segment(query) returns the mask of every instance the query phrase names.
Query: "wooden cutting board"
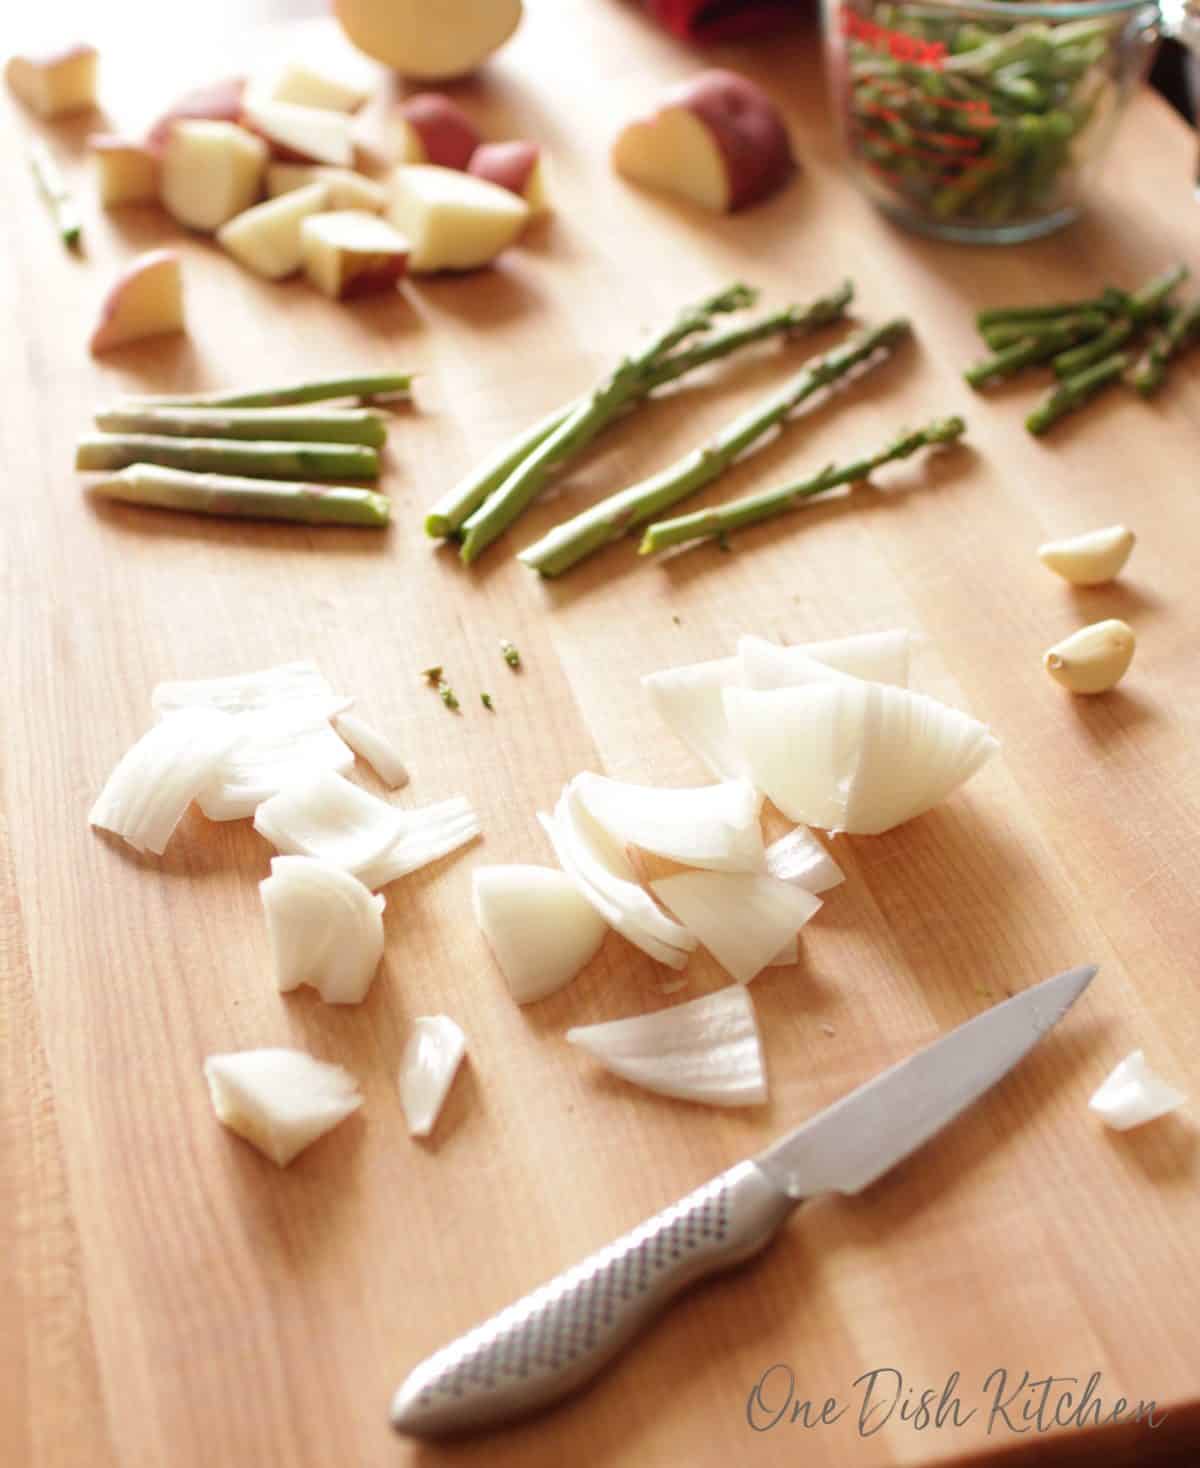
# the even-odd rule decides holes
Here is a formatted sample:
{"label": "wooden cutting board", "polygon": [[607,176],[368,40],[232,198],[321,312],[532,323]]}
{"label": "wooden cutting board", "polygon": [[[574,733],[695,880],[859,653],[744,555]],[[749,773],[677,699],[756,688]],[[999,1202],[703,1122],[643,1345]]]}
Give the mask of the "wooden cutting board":
{"label": "wooden cutting board", "polygon": [[[1083,294],[1195,256],[1190,138],[1149,94],[1137,98],[1086,222],[1040,244],[994,252],[919,242],[884,223],[847,182],[827,120],[814,38],[713,54],[760,78],[789,110],[805,172],[782,197],[737,218],[712,220],[625,186],[605,163],[615,123],[698,62],[613,0],[543,0],[485,78],[458,91],[490,136],[536,136],[552,154],[555,216],[493,270],[338,309],[297,284],[264,286],[150,209],[103,214],[93,205],[80,121],[47,130],[86,204],[86,256],[61,254],[25,172],[30,121],[5,103],[0,341],[4,694],[2,907],[4,1463],[35,1468],[632,1464],[868,1465],[1046,1461],[1145,1462],[1200,1435],[1197,1153],[1193,1110],[1123,1138],[1101,1130],[1085,1101],[1115,1063],[1136,1046],[1164,1076],[1199,1098],[1200,726],[1195,458],[1200,378],[1189,364],[1152,406],[1114,393],[1039,443],[1020,426],[1037,384],[975,397],[960,382],[980,304]],[[648,710],[637,679],[649,669],[728,653],[743,631],[799,642],[899,624],[921,634],[914,684],[987,720],[1004,753],[944,808],[884,837],[835,842],[848,878],[804,934],[802,962],[754,985],[772,1084],[769,1106],[728,1115],[663,1100],[601,1077],[562,1037],[567,1026],[637,1013],[718,986],[722,975],[700,955],[684,994],[665,997],[663,973],[616,936],[567,991],[525,1011],[512,1005],[469,912],[470,871],[481,862],[551,861],[534,816],[580,768],[663,784],[696,781],[701,771]],[[424,1450],[392,1440],[385,1409],[400,1377],[435,1347],[921,1044],[1039,977],[1090,959],[1102,972],[1071,1020],[981,1106],[867,1195],[804,1209],[760,1263],[693,1295],[583,1398],[534,1424],[476,1443]],[[421,508],[502,439],[574,392],[680,304],[743,276],[771,302],[809,298],[850,273],[863,317],[909,313],[918,341],[861,386],[809,414],[725,480],[710,500],[779,482],[934,414],[964,412],[972,448],[884,476],[890,488],[655,565],[621,545],[555,585],[537,583],[510,554],[572,509],[665,463],[786,375],[806,347],[766,349],[653,406],[598,450],[471,574],[422,537]],[[155,681],[230,672],[311,657],[411,758],[411,802],[469,794],[486,830],[479,846],[388,889],[386,962],[366,1004],[346,1011],[274,992],[257,890],[270,854],[246,823],[212,826],[192,811],[162,860],[144,860],[86,828],[88,805],[116,759],[147,726]],[[396,364],[421,373],[414,408],[397,416],[386,483],[396,511],[390,534],[254,527],[87,505],[71,467],[72,442],[97,404],[119,392],[252,383]],[[200,1068],[210,1052],[283,1043],[347,1065],[364,1082],[364,1111],[282,1173],[214,1122]],[[191,336],[91,361],[83,344],[108,278],[139,249],[171,240],[185,253]],[[411,1018],[442,1011],[465,1026],[471,1054],[431,1143],[413,1144],[403,1128],[394,1077]],[[1140,649],[1122,690],[1091,702],[1064,697],[1040,669],[1041,650],[1080,623],[1118,614],[1136,626]],[[156,41],[105,57],[113,123],[139,126],[174,89],[230,68],[230,44],[177,54]],[[1043,1434],[1022,1377],[1098,1377],[1106,1417],[1121,1398],[1157,1403],[1158,1429]],[[1140,537],[1128,575],[1111,588],[1073,592],[1036,563],[1041,539],[1123,519]],[[898,1383],[913,1404],[957,1375],[960,1423],[880,1418]],[[417,676],[444,663],[464,704],[451,716]],[[810,1398],[840,1419],[807,1428],[788,1409]],[[517,676],[499,658],[501,636],[522,650]],[[870,1372],[877,1411],[858,1421]]]}

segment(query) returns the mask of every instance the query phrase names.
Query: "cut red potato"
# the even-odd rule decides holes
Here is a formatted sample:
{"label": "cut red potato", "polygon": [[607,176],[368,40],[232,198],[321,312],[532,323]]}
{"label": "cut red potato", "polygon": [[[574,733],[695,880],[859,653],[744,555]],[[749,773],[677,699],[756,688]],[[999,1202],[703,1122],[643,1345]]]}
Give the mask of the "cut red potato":
{"label": "cut red potato", "polygon": [[326,187],[329,209],[334,210],[362,210],[381,214],[387,205],[387,191],[381,183],[350,170],[327,166],[279,163],[268,166],[266,182],[268,195],[273,198],[318,183]]}
{"label": "cut red potato", "polygon": [[411,244],[409,267],[414,273],[473,269],[487,264],[516,240],[530,217],[528,206],[511,192],[469,174],[432,165],[409,165],[395,169],[391,182],[390,219]]}
{"label": "cut red potato", "polygon": [[336,211],[316,214],[304,220],[300,229],[304,268],[309,281],[330,298],[342,299],[391,288],[404,276],[409,260],[409,241],[376,215],[359,211]]}
{"label": "cut red potato", "polygon": [[287,102],[269,101],[247,97],[242,116],[243,124],[265,139],[276,158],[349,167],[355,162],[350,118],[342,113]]}
{"label": "cut red potato", "polygon": [[305,60],[295,59],[287,62],[268,79],[252,88],[259,100],[283,102],[342,113],[351,113],[360,108],[370,95],[370,84]]}
{"label": "cut red potato", "polygon": [[194,229],[212,232],[251,206],[259,197],[268,155],[267,145],[258,137],[235,124],[213,121],[186,121],[172,124],[163,156],[161,178],[161,199],[168,212],[179,222]]}
{"label": "cut red potato", "polygon": [[5,77],[12,92],[42,118],[48,119],[95,106],[98,53],[91,45],[79,44],[39,56],[13,55],[6,64]]}
{"label": "cut red potato", "polygon": [[255,273],[272,280],[282,279],[298,271],[303,263],[301,228],[304,221],[327,207],[327,190],[323,184],[317,183],[256,205],[225,224],[217,233],[217,241],[237,260]]}
{"label": "cut red potato", "polygon": [[157,250],[138,257],[121,275],[110,289],[102,305],[99,321],[90,339],[90,350],[97,354],[124,344],[150,337],[184,330],[182,277],[179,257],[170,250]]}
{"label": "cut red potato", "polygon": [[732,72],[716,69],[703,72],[669,92],[656,111],[627,125],[617,137],[613,151],[614,167],[627,178],[650,188],[678,195],[716,212],[729,212],[753,204],[783,186],[796,167],[787,131],[772,101],[757,85]]}
{"label": "cut red potato", "polygon": [[471,174],[484,179],[523,198],[533,215],[546,212],[549,207],[545,188],[544,167],[539,146],[531,141],[514,141],[482,144],[472,155],[468,170]]}
{"label": "cut red potato", "polygon": [[350,41],[359,49],[407,77],[428,81],[448,80],[471,73],[510,37],[522,17],[522,0],[333,0],[334,13]]}
{"label": "cut red potato", "polygon": [[406,99],[399,107],[396,122],[396,159],[402,163],[426,163],[465,171],[481,141],[479,134],[472,121],[458,104],[448,97],[438,93],[418,93]]}
{"label": "cut red potato", "polygon": [[173,124],[184,121],[217,121],[237,123],[241,116],[246,83],[244,77],[225,78],[216,83],[189,91],[179,98],[154,124],[147,135],[146,144],[158,153],[164,149]]}
{"label": "cut red potato", "polygon": [[109,135],[93,135],[89,140],[89,146],[96,158],[99,195],[102,206],[109,207],[129,203],[144,203],[157,201],[159,164],[156,155],[146,144]]}

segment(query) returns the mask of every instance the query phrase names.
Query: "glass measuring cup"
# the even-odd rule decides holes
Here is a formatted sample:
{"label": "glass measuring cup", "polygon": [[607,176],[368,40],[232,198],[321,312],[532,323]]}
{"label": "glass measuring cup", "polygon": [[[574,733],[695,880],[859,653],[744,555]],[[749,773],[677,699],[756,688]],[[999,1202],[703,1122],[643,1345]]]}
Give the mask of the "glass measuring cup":
{"label": "glass measuring cup", "polygon": [[964,242],[1008,243],[1042,236],[1070,222],[1079,211],[1082,192],[1101,159],[1130,92],[1144,74],[1161,30],[1183,31],[1183,2],[1174,21],[1152,0],[1097,0],[1093,3],[1034,3],[1018,0],[824,0],[826,65],[854,177],[883,210],[910,228]]}

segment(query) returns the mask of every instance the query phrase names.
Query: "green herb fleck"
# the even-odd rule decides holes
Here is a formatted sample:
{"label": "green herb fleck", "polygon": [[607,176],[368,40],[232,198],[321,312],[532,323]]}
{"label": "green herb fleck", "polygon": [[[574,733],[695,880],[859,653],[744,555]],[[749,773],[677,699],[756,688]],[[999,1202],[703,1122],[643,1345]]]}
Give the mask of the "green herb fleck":
{"label": "green herb fleck", "polygon": [[489,692],[482,692],[480,696],[481,702],[484,708],[490,711],[494,711],[494,705],[492,697]]}
{"label": "green herb fleck", "polygon": [[448,682],[443,678],[437,683],[437,690],[444,705],[453,712],[459,710],[460,706],[459,700]]}
{"label": "green herb fleck", "polygon": [[501,639],[499,644],[502,655],[506,663],[514,670],[521,667],[521,657],[519,651],[509,639]]}
{"label": "green herb fleck", "polygon": [[444,670],[442,665],[433,665],[421,671],[421,676],[430,684],[436,686],[442,682]]}

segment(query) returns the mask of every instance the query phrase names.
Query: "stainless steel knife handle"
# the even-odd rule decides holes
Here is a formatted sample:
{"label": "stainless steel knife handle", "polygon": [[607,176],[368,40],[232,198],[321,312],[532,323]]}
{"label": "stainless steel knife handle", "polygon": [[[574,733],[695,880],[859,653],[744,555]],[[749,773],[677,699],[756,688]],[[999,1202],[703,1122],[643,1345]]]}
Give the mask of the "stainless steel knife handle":
{"label": "stainless steel knife handle", "polygon": [[398,1432],[419,1437],[434,1437],[499,1425],[550,1405],[587,1381],[685,1287],[704,1276],[728,1268],[763,1248],[798,1201],[781,1192],[753,1162],[743,1162],[728,1170],[428,1358],[411,1372],[392,1400],[391,1421]]}

